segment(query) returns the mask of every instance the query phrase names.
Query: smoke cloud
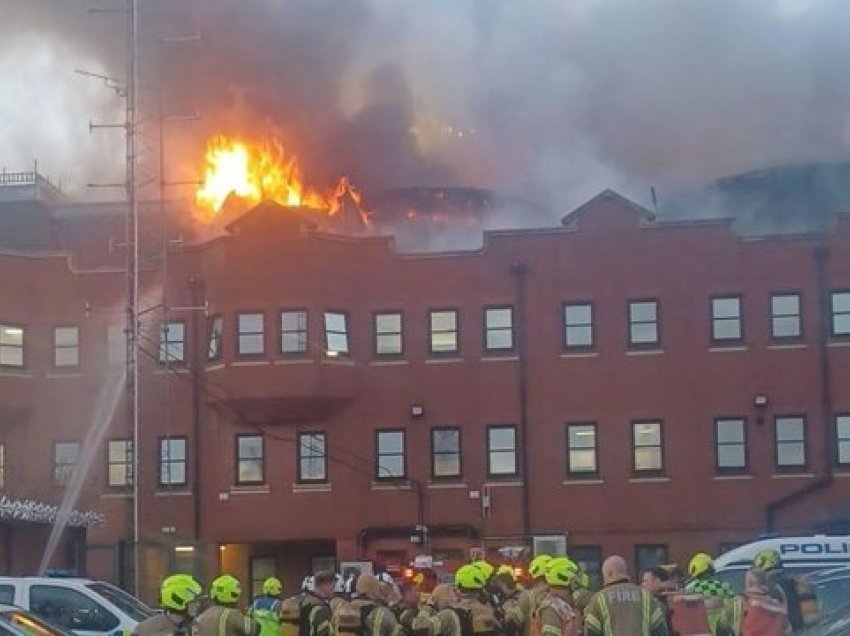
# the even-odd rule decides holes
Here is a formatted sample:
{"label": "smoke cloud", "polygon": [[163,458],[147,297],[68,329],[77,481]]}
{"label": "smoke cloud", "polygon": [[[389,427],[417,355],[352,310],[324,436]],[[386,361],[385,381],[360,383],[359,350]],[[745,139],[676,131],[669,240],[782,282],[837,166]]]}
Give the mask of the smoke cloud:
{"label": "smoke cloud", "polygon": [[[167,170],[172,180],[195,177],[206,137],[217,132],[277,136],[301,158],[306,173],[321,187],[345,173],[368,192],[389,187],[465,184],[522,195],[562,212],[608,186],[645,201],[651,183],[662,193],[736,173],[783,164],[847,159],[850,137],[850,4],[842,0],[714,0],[710,2],[586,0],[430,0],[426,3],[389,0],[142,0],[144,107],[149,114],[156,108],[155,86],[162,80],[166,115],[200,113],[199,123],[167,125]],[[119,17],[86,14],[94,0],[0,0],[0,164],[13,169],[37,157],[46,169],[77,184],[100,179],[120,162],[120,145],[88,137],[88,118],[112,113],[119,104],[95,82],[72,75],[77,66],[122,74],[122,23]],[[150,123],[145,130],[147,170],[156,171],[156,131]],[[160,38],[197,32],[204,35],[198,43],[162,43]]]}

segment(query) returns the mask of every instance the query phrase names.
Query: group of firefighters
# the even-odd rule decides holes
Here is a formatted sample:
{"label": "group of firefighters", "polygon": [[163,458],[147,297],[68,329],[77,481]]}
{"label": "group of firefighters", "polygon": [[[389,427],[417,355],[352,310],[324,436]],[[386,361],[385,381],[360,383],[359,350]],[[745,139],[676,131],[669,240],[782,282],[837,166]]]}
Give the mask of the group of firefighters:
{"label": "group of firefighters", "polygon": [[190,575],[176,573],[163,581],[160,600],[163,612],[139,624],[135,636],[448,636],[674,636],[779,636],[802,625],[800,602],[792,580],[783,574],[780,556],[774,549],[759,552],[746,576],[744,595],[734,595],[729,585],[715,578],[712,557],[701,552],[691,559],[687,578],[661,566],[644,572],[641,584],[632,583],[624,558],[612,555],[601,566],[602,589],[594,592],[589,575],[568,557],[537,556],[529,563],[527,588],[518,582],[514,568],[479,561],[459,567],[454,576],[454,585],[438,584],[427,595],[412,581],[395,582],[389,575],[362,574],[345,579],[332,571],[318,572],[304,580],[300,594],[284,598],[282,582],[272,577],[263,582],[263,594],[253,600],[245,614],[238,607],[243,594],[239,580],[226,573],[213,581],[207,597],[201,585]]}

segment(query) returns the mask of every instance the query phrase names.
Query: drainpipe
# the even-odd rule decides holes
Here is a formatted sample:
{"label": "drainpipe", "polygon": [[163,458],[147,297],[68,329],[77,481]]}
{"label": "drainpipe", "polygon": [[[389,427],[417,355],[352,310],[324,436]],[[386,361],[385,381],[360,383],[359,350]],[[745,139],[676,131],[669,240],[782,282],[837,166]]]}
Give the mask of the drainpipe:
{"label": "drainpipe", "polygon": [[812,255],[815,262],[816,270],[819,316],[819,358],[820,392],[823,442],[823,474],[815,481],[802,488],[769,503],[766,508],[766,528],[768,533],[775,532],[778,513],[810,495],[826,488],[833,482],[834,445],[833,440],[833,409],[831,393],[832,382],[828,347],[830,328],[830,305],[826,269],[829,254],[827,246],[822,243],[813,249]]}
{"label": "drainpipe", "polygon": [[511,274],[516,280],[516,348],[518,359],[518,385],[519,417],[519,440],[521,449],[522,503],[522,530],[524,539],[530,543],[531,539],[531,517],[529,492],[531,477],[531,464],[529,460],[529,452],[527,440],[528,416],[528,382],[526,324],[526,288],[528,268],[525,263],[518,261],[511,265]]}
{"label": "drainpipe", "polygon": [[192,359],[191,363],[192,381],[192,418],[194,445],[193,480],[194,484],[193,503],[193,536],[195,543],[199,543],[201,536],[201,498],[202,494],[201,465],[201,386],[202,360],[201,353],[204,340],[204,332],[198,308],[202,306],[204,291],[204,282],[192,276],[189,280],[189,286],[191,291],[192,339]]}

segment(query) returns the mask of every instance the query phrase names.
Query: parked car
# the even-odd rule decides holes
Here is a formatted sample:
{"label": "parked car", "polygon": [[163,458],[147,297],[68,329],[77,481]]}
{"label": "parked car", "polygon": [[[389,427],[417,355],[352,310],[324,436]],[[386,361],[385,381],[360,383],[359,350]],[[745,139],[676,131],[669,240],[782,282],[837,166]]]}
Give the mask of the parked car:
{"label": "parked car", "polygon": [[42,620],[31,613],[20,608],[8,605],[0,605],[0,633],[4,636],[69,636],[69,633],[54,626]]}
{"label": "parked car", "polygon": [[850,567],[841,567],[828,570],[813,572],[806,577],[810,585],[814,588],[820,612],[824,616],[843,608],[850,598]]}
{"label": "parked car", "polygon": [[0,577],[0,603],[17,606],[29,611],[54,626],[81,636],[120,636],[133,630],[138,623],[154,614],[154,610],[122,590],[108,583],[79,578],[21,577]]}
{"label": "parked car", "polygon": [[802,630],[795,632],[795,636],[850,636],[850,604],[845,604],[831,612],[822,615],[818,621]]}

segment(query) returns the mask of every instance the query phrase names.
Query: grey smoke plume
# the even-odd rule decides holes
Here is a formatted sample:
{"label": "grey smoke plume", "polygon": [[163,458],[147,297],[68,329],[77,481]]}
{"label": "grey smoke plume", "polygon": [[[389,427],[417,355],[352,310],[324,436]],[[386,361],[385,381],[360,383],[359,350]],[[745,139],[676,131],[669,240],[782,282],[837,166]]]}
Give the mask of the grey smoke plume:
{"label": "grey smoke plume", "polygon": [[[850,3],[843,0],[713,0],[709,2],[597,0],[428,0],[143,0],[145,80],[155,86],[157,54],[165,61],[166,109],[175,115],[198,110],[204,119],[197,125],[169,127],[169,170],[174,178],[191,178],[207,136],[216,131],[277,135],[301,157],[307,173],[323,184],[344,173],[368,190],[409,185],[460,184],[488,187],[527,196],[560,212],[608,186],[645,200],[650,182],[664,191],[731,174],[780,164],[847,159],[850,139]],[[84,13],[94,0],[0,0],[0,164],[11,168],[35,155],[55,174],[66,174],[78,184],[95,178],[115,164],[115,147],[91,144],[86,126],[89,116],[116,106],[107,95],[70,74],[74,67],[90,65],[120,73],[120,21]],[[205,37],[199,45],[158,45],[158,37],[198,31]],[[38,58],[38,50],[53,51],[52,57]]]}

